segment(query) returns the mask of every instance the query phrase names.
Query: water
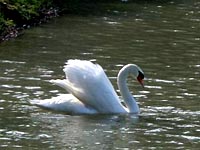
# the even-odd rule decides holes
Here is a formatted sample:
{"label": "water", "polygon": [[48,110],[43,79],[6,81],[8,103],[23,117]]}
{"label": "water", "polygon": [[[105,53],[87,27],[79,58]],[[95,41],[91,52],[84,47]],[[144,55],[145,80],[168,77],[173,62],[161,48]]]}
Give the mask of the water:
{"label": "water", "polygon": [[[0,149],[126,149],[198,149],[200,145],[200,112],[199,107],[200,101],[200,53],[199,49],[200,35],[200,7],[200,3],[196,1],[177,1],[179,2],[155,3],[133,3],[128,6],[128,11],[117,10],[100,15],[91,15],[87,16],[69,15],[60,17],[38,27],[27,30],[24,35],[20,37],[1,44],[0,51],[0,90],[1,94],[0,99]],[[104,68],[106,72],[117,91],[116,80],[117,71],[125,64],[130,63],[138,64],[144,71],[146,76],[144,89],[135,81],[129,79],[129,86],[137,100],[141,109],[141,113],[139,117],[128,115],[121,115],[71,116],[62,113],[45,110],[32,105],[28,102],[33,99],[43,99],[52,97],[65,92],[65,91],[46,82],[51,79],[64,78],[64,73],[61,71],[65,61],[72,58],[92,60],[98,63]]]}

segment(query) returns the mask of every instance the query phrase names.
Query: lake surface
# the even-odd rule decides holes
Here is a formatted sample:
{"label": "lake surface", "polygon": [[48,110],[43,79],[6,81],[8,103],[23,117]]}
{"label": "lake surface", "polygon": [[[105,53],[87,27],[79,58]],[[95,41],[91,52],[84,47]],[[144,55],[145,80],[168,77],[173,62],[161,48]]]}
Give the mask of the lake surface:
{"label": "lake surface", "polygon": [[[49,22],[38,27],[26,30],[24,34],[18,38],[5,42],[0,45],[0,123],[0,149],[33,149],[37,150],[46,149],[121,149],[125,150],[132,149],[199,149],[200,145],[200,32],[200,2],[194,1],[181,1],[162,3],[131,3],[127,5],[128,10],[117,10],[99,15],[89,15],[85,16],[73,15],[68,15],[56,18]],[[142,68],[145,73],[145,88],[143,88],[134,80],[128,79],[129,87],[139,104],[142,113],[138,117],[131,115],[113,115],[77,116],[72,116],[58,112],[42,109],[31,105],[29,101],[35,99],[44,99],[53,97],[66,92],[62,89],[49,83],[50,79],[64,78],[64,74],[62,70],[64,63],[69,59],[80,59],[91,60],[101,65],[110,79],[117,92],[116,77],[119,70],[123,65],[130,63],[138,64]]]}

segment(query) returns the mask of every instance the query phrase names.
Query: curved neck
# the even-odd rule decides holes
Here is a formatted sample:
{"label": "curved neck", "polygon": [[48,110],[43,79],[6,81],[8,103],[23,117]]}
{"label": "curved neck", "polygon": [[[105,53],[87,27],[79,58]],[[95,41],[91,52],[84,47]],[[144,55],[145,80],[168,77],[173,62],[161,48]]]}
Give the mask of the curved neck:
{"label": "curved neck", "polygon": [[118,87],[126,105],[130,113],[139,113],[139,107],[134,98],[130,92],[128,87],[127,84],[127,78],[129,74],[130,70],[130,69],[134,69],[133,66],[129,65],[127,65],[123,67],[120,71],[118,75],[117,80]]}

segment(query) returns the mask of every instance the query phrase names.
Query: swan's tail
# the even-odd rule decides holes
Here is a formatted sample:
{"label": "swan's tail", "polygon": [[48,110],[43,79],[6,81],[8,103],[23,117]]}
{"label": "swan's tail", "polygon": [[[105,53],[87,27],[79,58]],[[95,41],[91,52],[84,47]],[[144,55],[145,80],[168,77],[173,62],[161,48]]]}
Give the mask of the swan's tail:
{"label": "swan's tail", "polygon": [[30,104],[32,105],[36,105],[36,106],[48,109],[56,109],[54,108],[55,102],[50,99],[46,99],[44,100],[30,100]]}
{"label": "swan's tail", "polygon": [[33,105],[35,105],[42,108],[49,109],[56,111],[65,112],[69,114],[96,114],[97,112],[96,110],[89,106],[87,106],[85,105],[72,95],[70,94],[60,94],[59,96],[53,97],[49,99],[39,100],[32,100],[29,102]]}

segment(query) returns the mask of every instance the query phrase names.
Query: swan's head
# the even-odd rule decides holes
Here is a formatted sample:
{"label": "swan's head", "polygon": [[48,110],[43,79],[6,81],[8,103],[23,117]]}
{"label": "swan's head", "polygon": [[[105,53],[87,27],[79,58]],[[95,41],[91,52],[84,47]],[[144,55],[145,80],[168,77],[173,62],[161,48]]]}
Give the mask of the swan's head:
{"label": "swan's head", "polygon": [[118,82],[124,81],[127,77],[128,75],[132,75],[135,79],[136,78],[137,81],[144,87],[143,81],[144,77],[144,73],[140,67],[134,64],[130,64],[126,65],[119,71],[118,76]]}
{"label": "swan's head", "polygon": [[140,67],[134,64],[129,64],[125,66],[121,69],[121,71],[120,72],[126,76],[130,75],[129,74],[134,76],[132,77],[135,77],[138,82],[142,85],[143,88],[144,86],[144,82],[143,84],[144,80],[143,82],[144,78],[144,73]]}
{"label": "swan's head", "polygon": [[144,77],[144,73],[140,67],[134,64],[131,64],[127,65],[127,68],[129,68],[129,73],[133,75],[135,78],[136,76],[137,81],[142,85],[143,88],[144,86],[144,82],[143,84]]}

